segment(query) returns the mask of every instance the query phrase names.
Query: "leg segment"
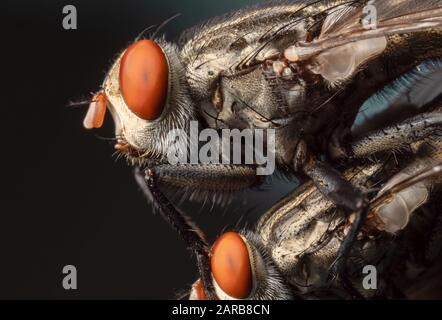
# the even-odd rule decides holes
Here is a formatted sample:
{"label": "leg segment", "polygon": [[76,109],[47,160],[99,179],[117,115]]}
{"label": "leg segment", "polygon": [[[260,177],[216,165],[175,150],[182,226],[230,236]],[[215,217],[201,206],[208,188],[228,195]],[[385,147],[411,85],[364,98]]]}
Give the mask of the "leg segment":
{"label": "leg segment", "polygon": [[182,188],[191,188],[208,191],[221,192],[229,192],[253,186],[260,183],[260,178],[256,176],[254,168],[245,166],[215,165],[183,165],[179,166],[163,165],[159,165],[143,172],[140,168],[135,168],[135,178],[139,186],[149,202],[156,207],[163,218],[181,237],[185,242],[188,249],[195,253],[197,260],[198,269],[206,292],[206,296],[210,299],[216,298],[212,282],[209,255],[209,248],[204,238],[203,234],[184,214],[177,210],[174,206],[161,191],[158,187],[159,182]]}
{"label": "leg segment", "polygon": [[312,158],[303,168],[304,172],[311,178],[321,193],[338,206],[345,208],[353,212],[359,211],[365,205],[364,200],[365,198],[361,191],[358,190],[346,180],[342,176],[342,174],[326,163]]}
{"label": "leg segment", "polygon": [[352,157],[359,158],[366,157],[378,152],[392,150],[400,148],[434,135],[440,134],[442,129],[442,112],[433,112],[431,113],[424,113],[395,125],[387,127],[387,128],[375,131],[368,135],[354,141],[350,143],[350,153]]}
{"label": "leg segment", "polygon": [[136,168],[135,173],[135,177],[138,184],[149,202],[151,202],[158,208],[161,215],[185,241],[187,248],[193,251],[196,255],[198,268],[203,282],[207,297],[210,299],[215,299],[213,284],[212,286],[209,256],[209,250],[201,232],[181,213],[175,208],[158,188],[156,182],[157,178],[154,171],[148,170],[145,175],[139,168]]}
{"label": "leg segment", "polygon": [[[310,161],[304,167],[304,171],[315,183],[324,195],[336,204],[350,211],[356,213],[356,217],[348,235],[342,245],[337,259],[333,265],[331,271],[334,276],[339,275],[345,266],[343,260],[350,250],[353,242],[364,223],[368,210],[368,203],[365,197],[361,192],[357,190],[341,177],[340,173],[336,171],[331,167],[319,161]],[[350,143],[350,155],[356,158],[362,158],[378,152],[386,151],[396,149],[438,134],[440,133],[442,126],[442,113],[438,112],[422,114],[395,125],[374,132]],[[340,157],[344,157],[349,152],[339,152]]]}
{"label": "leg segment", "polygon": [[352,245],[365,221],[368,211],[368,201],[363,193],[344,179],[340,173],[327,164],[317,160],[311,159],[304,167],[304,171],[312,180],[320,191],[325,196],[337,205],[342,207],[350,213],[355,213],[355,220],[348,234],[344,240],[339,250],[338,255],[330,270],[331,274],[333,278],[339,277],[344,271],[345,267],[345,258],[351,249]]}
{"label": "leg segment", "polygon": [[165,164],[154,167],[157,174],[158,181],[170,186],[180,188],[189,188],[207,191],[220,192],[231,192],[248,188],[262,184],[262,178],[256,175],[255,168],[251,166],[239,165],[223,165],[209,164],[187,165],[173,165]]}

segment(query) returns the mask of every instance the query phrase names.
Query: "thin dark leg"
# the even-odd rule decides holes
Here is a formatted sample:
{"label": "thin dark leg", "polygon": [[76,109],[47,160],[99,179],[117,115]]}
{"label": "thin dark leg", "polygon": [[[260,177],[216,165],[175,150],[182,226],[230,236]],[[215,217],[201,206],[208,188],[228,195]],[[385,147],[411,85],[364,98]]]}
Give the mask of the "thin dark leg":
{"label": "thin dark leg", "polygon": [[161,215],[184,240],[188,249],[193,251],[195,253],[197,260],[197,264],[206,293],[206,296],[210,299],[215,299],[215,293],[212,283],[211,273],[210,269],[209,252],[207,244],[203,237],[202,232],[194,225],[181,213],[174,207],[156,185],[156,175],[154,170],[149,170],[144,173],[139,168],[135,168],[135,179],[149,202],[153,203],[153,205],[157,207]]}
{"label": "thin dark leg", "polygon": [[355,220],[352,224],[348,234],[343,241],[340,248],[336,259],[330,268],[330,276],[339,280],[340,276],[345,272],[346,262],[346,258],[349,254],[356,239],[365,222],[368,212],[368,206],[366,206],[357,212],[355,216]]}
{"label": "thin dark leg", "polygon": [[[310,159],[303,168],[305,173],[312,179],[320,191],[335,204],[342,207],[351,213],[354,212],[356,216],[354,222],[339,251],[338,256],[331,268],[331,276],[338,277],[344,272],[345,266],[345,258],[351,250],[352,245],[365,221],[368,211],[368,202],[363,193],[354,187],[342,177],[340,173],[327,164],[315,159]],[[432,112],[419,115],[395,125],[374,132],[350,143],[349,149],[351,153],[345,152],[340,152],[340,157],[345,156],[351,158],[362,158],[380,152],[396,149],[441,133],[442,125],[442,112]]]}
{"label": "thin dark leg", "polygon": [[261,184],[263,179],[256,175],[255,167],[240,165],[215,165],[209,164],[187,165],[175,165],[161,164],[145,171],[138,168],[135,169],[135,177],[138,184],[149,202],[153,204],[159,211],[162,216],[182,238],[185,241],[187,248],[195,253],[197,260],[197,266],[206,292],[206,296],[210,299],[215,299],[216,297],[212,282],[209,255],[209,249],[201,231],[178,210],[174,206],[161,191],[158,187],[158,183],[164,183],[165,185],[177,187],[181,189],[200,190],[206,192],[232,192]]}
{"label": "thin dark leg", "polygon": [[316,160],[312,158],[304,167],[304,171],[312,180],[320,191],[325,196],[335,204],[345,209],[350,214],[355,212],[355,220],[350,229],[339,250],[338,255],[330,270],[333,279],[338,278],[345,273],[345,259],[348,255],[356,238],[364,223],[367,215],[369,203],[364,194],[344,179],[340,173],[326,163]]}
{"label": "thin dark leg", "polygon": [[306,175],[310,177],[321,193],[335,204],[348,210],[353,212],[357,212],[367,205],[367,202],[363,193],[352,185],[341,176],[343,175],[327,163],[312,158],[304,165],[303,169]]}
{"label": "thin dark leg", "polygon": [[365,300],[365,299],[358,291],[348,279],[348,278],[344,276],[339,279],[339,282],[340,280],[342,286],[349,295],[350,295],[350,299],[355,300]]}

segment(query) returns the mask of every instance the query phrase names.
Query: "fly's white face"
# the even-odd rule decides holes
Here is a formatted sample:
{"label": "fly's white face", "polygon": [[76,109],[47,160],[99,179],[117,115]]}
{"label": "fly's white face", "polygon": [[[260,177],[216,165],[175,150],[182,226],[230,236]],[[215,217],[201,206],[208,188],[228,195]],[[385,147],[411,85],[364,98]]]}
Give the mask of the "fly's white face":
{"label": "fly's white face", "polygon": [[119,56],[109,72],[102,86],[103,90],[97,94],[90,108],[84,124],[86,128],[96,128],[101,127],[106,109],[103,105],[107,106],[114,120],[117,143],[115,148],[131,157],[139,160],[143,158],[163,158],[166,154],[170,142],[167,137],[169,131],[178,128],[185,128],[186,124],[192,117],[193,108],[187,92],[185,83],[179,74],[182,74],[181,65],[176,48],[172,45],[160,40],[140,40],[132,44]]}

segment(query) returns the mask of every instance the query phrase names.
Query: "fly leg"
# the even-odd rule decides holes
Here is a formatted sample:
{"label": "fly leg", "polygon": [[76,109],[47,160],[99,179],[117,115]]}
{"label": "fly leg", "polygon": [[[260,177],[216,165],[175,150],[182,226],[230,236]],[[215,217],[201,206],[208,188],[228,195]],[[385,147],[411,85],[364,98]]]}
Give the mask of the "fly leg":
{"label": "fly leg", "polygon": [[242,190],[261,185],[265,179],[261,176],[256,175],[256,168],[252,166],[240,165],[222,165],[214,164],[178,165],[162,164],[155,167],[158,177],[158,182],[162,185],[170,187],[177,192],[181,199],[194,200],[204,205],[206,202],[219,205],[223,205],[228,202],[232,195]]}
{"label": "fly leg", "polygon": [[340,279],[345,271],[345,259],[348,255],[356,238],[364,223],[368,213],[369,205],[367,197],[358,189],[345,180],[341,174],[332,167],[326,163],[318,160],[314,158],[310,158],[303,167],[304,172],[310,177],[320,191],[325,196],[335,204],[345,209],[350,214],[355,212],[355,219],[339,250],[337,257],[330,269],[330,277]]}
{"label": "fly leg", "polygon": [[257,175],[255,167],[243,165],[228,165],[208,164],[186,165],[179,165],[161,164],[153,168],[157,174],[160,183],[173,187],[187,189],[196,189],[211,192],[231,192],[248,188],[260,185],[263,181],[262,177]]}
{"label": "fly leg", "polygon": [[206,296],[210,299],[215,299],[213,284],[212,286],[209,256],[209,250],[201,231],[194,225],[170,203],[166,196],[160,191],[157,185],[157,178],[154,172],[149,170],[144,173],[137,167],[135,170],[135,179],[146,198],[150,202],[158,209],[161,215],[180,235],[185,242],[188,249],[192,250],[195,254],[197,259],[197,264],[205,290]]}
{"label": "fly leg", "polygon": [[406,120],[398,124],[390,126],[380,130],[375,131],[365,136],[350,142],[347,152],[340,153],[339,158],[347,157],[352,158],[363,158],[372,155],[376,153],[400,148],[422,140],[431,136],[442,134],[442,112],[433,112],[431,113],[425,113]]}
{"label": "fly leg", "polygon": [[[349,252],[354,241],[365,221],[368,211],[368,202],[362,192],[356,189],[341,177],[340,173],[336,171],[328,165],[319,161],[311,160],[304,166],[304,172],[312,179],[323,194],[336,204],[341,206],[356,214],[355,219],[348,234],[344,240],[336,260],[332,267],[331,272],[331,276],[339,276],[344,270],[345,266],[344,259]],[[359,158],[363,158],[381,152],[400,148],[432,136],[440,135],[442,127],[442,112],[423,113],[400,123],[374,132],[350,143],[350,157]]]}
{"label": "fly leg", "polygon": [[206,296],[212,300],[216,298],[212,282],[209,257],[209,249],[202,232],[181,212],[173,205],[160,189],[157,184],[161,182],[176,186],[194,188],[207,188],[214,191],[231,191],[251,186],[260,181],[252,167],[241,166],[213,165],[174,166],[170,165],[159,165],[150,169],[144,171],[137,167],[135,170],[135,179],[146,198],[159,212],[163,218],[181,237],[185,242],[188,249],[195,253],[197,260],[197,265],[205,290]]}

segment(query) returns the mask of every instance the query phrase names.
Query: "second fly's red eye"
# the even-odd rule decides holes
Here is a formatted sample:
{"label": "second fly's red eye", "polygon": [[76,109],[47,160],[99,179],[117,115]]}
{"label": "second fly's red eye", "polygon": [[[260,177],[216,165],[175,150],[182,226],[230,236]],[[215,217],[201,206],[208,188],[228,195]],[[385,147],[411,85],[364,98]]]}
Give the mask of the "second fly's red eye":
{"label": "second fly's red eye", "polygon": [[166,57],[159,45],[151,40],[141,40],[131,45],[126,51],[121,59],[119,76],[120,88],[125,102],[131,111],[144,120],[154,120],[160,117],[163,111],[166,102],[168,91],[168,74],[169,70]]}
{"label": "second fly's red eye", "polygon": [[250,295],[252,288],[252,272],[249,254],[247,246],[243,239],[238,233],[232,232],[228,232],[221,236],[215,243],[212,249],[211,264],[211,268],[214,279],[220,288],[228,295],[237,299],[245,299]]}

